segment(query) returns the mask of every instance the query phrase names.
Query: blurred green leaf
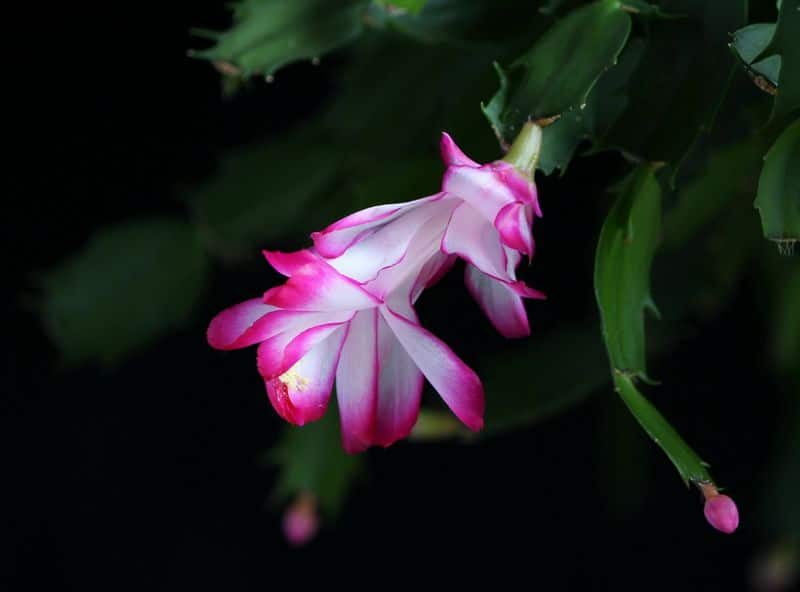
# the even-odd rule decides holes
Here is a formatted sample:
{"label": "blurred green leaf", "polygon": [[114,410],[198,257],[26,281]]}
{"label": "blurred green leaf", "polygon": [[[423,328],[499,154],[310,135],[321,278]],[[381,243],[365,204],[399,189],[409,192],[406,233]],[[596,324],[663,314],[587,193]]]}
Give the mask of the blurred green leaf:
{"label": "blurred green leaf", "polygon": [[[510,144],[526,120],[562,115],[571,109],[582,108],[589,92],[602,73],[616,63],[617,57],[624,46],[631,27],[630,16],[622,10],[617,0],[602,0],[573,11],[554,25],[526,52],[514,61],[505,76],[501,75],[501,88],[483,109],[501,142]],[[509,83],[505,87],[506,76]]]}
{"label": "blurred green leaf", "polygon": [[364,19],[369,4],[368,0],[341,0],[334,5],[325,0],[242,0],[234,5],[234,24],[228,31],[214,35],[217,44],[208,49],[193,51],[191,55],[217,62],[220,70],[225,73],[249,77],[255,75],[269,76],[282,66],[295,61],[316,58],[355,39],[363,31]]}
{"label": "blurred green leaf", "polygon": [[555,14],[561,6],[567,0],[545,0],[539,10],[542,14],[549,15]]}
{"label": "blurred green leaf", "polygon": [[555,415],[585,399],[595,390],[608,383],[608,368],[602,342],[595,327],[566,327],[517,347],[488,358],[481,363],[479,371],[487,397],[485,429],[482,433],[488,436],[529,425]]}
{"label": "blurred green leaf", "polygon": [[735,198],[744,194],[752,195],[755,189],[763,150],[763,142],[759,136],[753,136],[732,145],[723,147],[712,153],[698,175],[689,181],[679,193],[676,204],[667,212],[664,222],[664,247],[669,248],[678,248],[725,215],[724,208],[737,207],[731,203]]}
{"label": "blurred green leaf", "polygon": [[[417,13],[375,15],[379,24],[391,29],[422,43],[447,45],[464,48],[481,48],[495,55],[506,47],[516,45],[521,38],[528,38],[538,30],[540,18],[534,3],[526,0],[427,0],[422,10]],[[385,4],[396,4],[388,0]]]}
{"label": "blurred green leaf", "polygon": [[443,411],[432,409],[421,409],[418,418],[410,435],[409,440],[417,442],[426,442],[446,440],[455,438],[459,438],[468,440],[474,437],[474,433],[463,425],[450,410]]}
{"label": "blurred green leaf", "polygon": [[671,19],[680,18],[683,15],[665,12],[660,5],[640,0],[622,0],[623,7],[632,13],[642,17],[648,18]]}
{"label": "blurred green leaf", "polygon": [[346,165],[347,170],[345,186],[348,193],[347,204],[352,210],[371,206],[381,202],[389,203],[405,201],[438,192],[444,167],[438,154],[432,152],[428,155],[410,155],[406,158],[385,160],[373,155],[362,154],[354,155],[349,159]]}
{"label": "blurred green leaf", "polygon": [[469,101],[477,123],[480,117],[475,107],[480,97],[478,79],[491,62],[479,51],[422,45],[390,33],[383,32],[366,36],[353,50],[351,60],[341,82],[341,87],[324,118],[324,126],[352,148],[379,156],[384,160],[418,152],[421,147],[434,146],[446,115],[455,109],[460,102]]}
{"label": "blurred green leaf", "polygon": [[[771,249],[762,261],[761,269],[766,272],[764,278],[770,289],[770,297],[766,303],[771,326],[771,340],[772,360],[779,388],[783,396],[778,413],[779,423],[773,431],[772,454],[769,469],[763,479],[765,484],[761,498],[761,529],[778,539],[782,539],[800,546],[800,506],[796,503],[797,493],[800,489],[800,446],[795,445],[800,439],[800,305],[800,269],[795,260],[776,256]],[[797,561],[797,549],[792,558]]]}
{"label": "blurred green leaf", "polygon": [[615,148],[649,161],[669,163],[675,175],[697,140],[712,129],[715,117],[729,85],[735,64],[734,59],[727,47],[730,33],[746,24],[747,0],[667,0],[660,3],[662,9],[681,18],[652,21],[647,29],[646,49],[629,83],[629,107],[616,121],[600,143],[603,148]]}
{"label": "blurred green leaf", "polygon": [[537,169],[548,175],[552,174],[556,169],[560,169],[562,176],[566,171],[567,167],[573,158],[581,141],[589,139],[582,113],[569,112],[551,124],[542,129],[542,147]]}
{"label": "blurred green leaf", "polygon": [[652,440],[662,448],[677,469],[685,483],[698,483],[711,481],[707,466],[685,442],[670,424],[650,402],[639,392],[633,382],[632,377],[620,372],[614,372],[614,381],[616,390],[628,408]]}
{"label": "blurred green leaf", "polygon": [[800,107],[800,40],[800,0],[785,0],[780,6],[775,32],[768,47],[758,56],[759,62],[778,55],[781,57],[781,65],[778,77],[778,89],[776,94],[772,119],[782,122],[784,118],[792,116]]}
{"label": "blurred green leaf", "polygon": [[711,148],[708,158],[694,163],[695,175],[682,174],[678,185],[680,189],[671,208],[666,211],[663,227],[663,246],[654,264],[654,293],[658,294],[663,319],[682,322],[688,317],[709,318],[719,313],[730,301],[748,268],[748,264],[758,252],[762,236],[759,222],[749,209],[757,186],[765,140],[763,135],[748,135],[742,140],[726,145]]}
{"label": "blurred green leaf", "polygon": [[800,274],[800,266],[795,264],[785,271],[781,278],[776,310],[779,321],[775,326],[774,347],[779,368],[789,371],[795,369],[798,373],[798,386],[800,387]]}
{"label": "blurred green leaf", "polygon": [[415,15],[419,13],[426,4],[427,0],[377,0],[377,4],[388,10]]}
{"label": "blurred green leaf", "polygon": [[678,242],[669,238],[669,229],[674,228],[677,220],[668,214],[664,224],[665,247],[654,261],[653,292],[659,295],[659,310],[664,321],[677,321],[677,326],[690,330],[693,324],[686,324],[687,318],[709,319],[721,313],[735,296],[738,288],[750,268],[749,264],[757,253],[762,240],[759,222],[749,208],[757,179],[751,181],[747,173],[743,171],[743,183],[738,192],[725,200],[715,199],[715,207],[719,208],[703,226],[694,223],[694,234],[688,234],[678,230]]}
{"label": "blurred green leaf", "polygon": [[[775,370],[776,382],[783,396],[777,414],[779,421],[773,430],[772,455],[768,470],[761,480],[764,484],[761,493],[760,529],[775,539],[786,541],[795,545],[800,545],[800,506],[796,503],[797,493],[800,489],[800,447],[794,444],[800,440],[800,305],[800,267],[793,258],[777,257],[773,250],[764,251],[759,267],[764,273],[764,284],[770,288],[765,311],[770,318],[771,361]],[[797,548],[791,554],[792,561],[798,562]]]}
{"label": "blurred green leaf", "polygon": [[770,289],[764,312],[771,320],[770,340],[771,360],[779,376],[788,378],[783,386],[789,386],[793,377],[797,382],[800,389],[800,305],[800,266],[794,258],[779,257],[771,250],[762,253],[759,269],[763,274],[764,285]]}
{"label": "blurred green leaf", "polygon": [[339,512],[349,489],[362,466],[362,457],[346,454],[343,450],[340,437],[338,417],[333,399],[329,409],[321,420],[299,427],[292,426],[285,428],[282,437],[270,454],[269,460],[280,467],[275,490],[276,501],[282,502],[304,493],[311,493],[329,515],[335,516]]}
{"label": "blurred green leaf", "polygon": [[224,156],[215,173],[205,184],[190,193],[189,198],[195,218],[210,249],[227,257],[236,257],[255,248],[269,246],[276,240],[296,232],[309,233],[312,227],[299,228],[297,223],[311,215],[318,202],[328,198],[340,169],[341,157],[314,129],[295,129],[289,136],[275,138],[260,144],[236,148]]}
{"label": "blurred green leaf", "polygon": [[100,230],[92,236],[83,248],[43,275],[41,312],[45,328],[68,364],[96,360],[108,363],[116,363],[187,321],[198,303],[205,285],[208,268],[207,259],[192,227],[183,221],[170,219],[149,219],[129,222]]}
{"label": "blurred green leaf", "polygon": [[615,370],[643,378],[647,378],[644,321],[644,308],[656,310],[650,294],[650,268],[659,238],[661,214],[661,190],[652,165],[642,163],[624,181],[620,189],[620,194],[603,224],[596,252],[594,281],[596,297],[601,314],[604,338],[612,366]]}
{"label": "blurred green leaf", "polygon": [[335,220],[349,213],[381,203],[401,202],[437,192],[441,181],[443,166],[439,157],[434,152],[427,156],[412,154],[404,158],[386,159],[362,153],[354,153],[342,164],[341,178],[337,191],[328,193],[322,193],[315,197],[313,207],[309,208],[303,220],[303,226],[309,229],[324,228]]}
{"label": "blurred green leaf", "polygon": [[785,130],[766,154],[758,186],[758,192],[754,205],[759,211],[765,238],[778,242],[778,246],[790,252],[795,243],[800,239],[800,118]]}
{"label": "blurred green leaf", "polygon": [[[737,30],[733,35],[733,40],[730,45],[734,51],[754,78],[757,85],[767,92],[774,93],[778,83],[781,64],[781,57],[777,54],[764,59],[756,60],[768,46],[775,32],[775,23],[769,24],[752,24]],[[759,77],[763,77],[763,81]]]}

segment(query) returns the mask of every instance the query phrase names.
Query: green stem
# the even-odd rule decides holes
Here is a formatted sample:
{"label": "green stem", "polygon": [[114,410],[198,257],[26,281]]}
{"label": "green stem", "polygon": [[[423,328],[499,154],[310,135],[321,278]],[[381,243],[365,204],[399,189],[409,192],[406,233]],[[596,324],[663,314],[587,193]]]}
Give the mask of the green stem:
{"label": "green stem", "polygon": [[636,388],[631,377],[618,371],[614,371],[614,382],[617,392],[639,423],[656,444],[661,447],[675,466],[686,483],[691,483],[699,485],[713,482],[705,464],[661,414]]}
{"label": "green stem", "polygon": [[502,160],[511,164],[522,173],[530,177],[532,177],[537,165],[541,151],[542,139],[542,128],[532,121],[528,121],[524,125],[522,129],[505,156]]}

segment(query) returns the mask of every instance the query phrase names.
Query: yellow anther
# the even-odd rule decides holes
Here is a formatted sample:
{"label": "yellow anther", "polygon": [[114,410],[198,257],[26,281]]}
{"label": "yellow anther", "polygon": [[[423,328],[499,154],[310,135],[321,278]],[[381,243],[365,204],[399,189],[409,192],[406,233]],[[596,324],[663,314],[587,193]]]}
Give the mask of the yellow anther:
{"label": "yellow anther", "polygon": [[297,391],[303,391],[309,384],[309,380],[298,373],[296,369],[292,367],[283,374],[279,376],[279,380],[286,385],[289,389]]}

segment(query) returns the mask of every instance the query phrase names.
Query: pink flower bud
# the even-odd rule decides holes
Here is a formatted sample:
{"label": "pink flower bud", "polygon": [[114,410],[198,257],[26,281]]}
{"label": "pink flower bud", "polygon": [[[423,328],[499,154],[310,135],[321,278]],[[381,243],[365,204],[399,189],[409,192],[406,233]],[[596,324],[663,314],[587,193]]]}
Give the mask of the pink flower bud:
{"label": "pink flower bud", "polygon": [[737,507],[735,503],[729,496],[719,493],[713,484],[708,483],[701,486],[701,489],[706,500],[704,508],[704,514],[708,522],[716,529],[727,534],[731,534],[737,529],[739,522],[739,516]]}
{"label": "pink flower bud", "polygon": [[319,519],[317,511],[316,503],[311,495],[307,494],[301,494],[285,511],[282,524],[284,536],[289,544],[294,547],[299,547],[304,545],[311,541],[316,534],[319,527]]}

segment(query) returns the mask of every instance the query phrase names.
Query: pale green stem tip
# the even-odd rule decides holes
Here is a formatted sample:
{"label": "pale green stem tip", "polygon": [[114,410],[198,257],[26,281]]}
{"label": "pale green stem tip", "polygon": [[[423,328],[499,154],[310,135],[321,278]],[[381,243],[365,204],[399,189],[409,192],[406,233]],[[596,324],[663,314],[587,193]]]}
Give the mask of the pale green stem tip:
{"label": "pale green stem tip", "polygon": [[502,160],[511,164],[522,173],[532,178],[538,162],[542,143],[542,128],[533,121],[527,121],[505,156]]}

